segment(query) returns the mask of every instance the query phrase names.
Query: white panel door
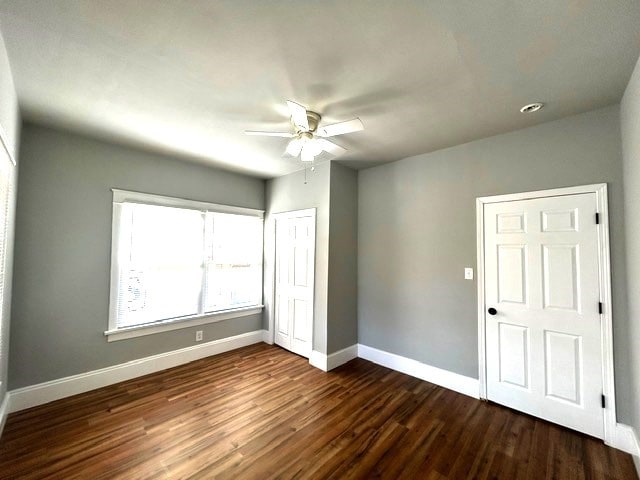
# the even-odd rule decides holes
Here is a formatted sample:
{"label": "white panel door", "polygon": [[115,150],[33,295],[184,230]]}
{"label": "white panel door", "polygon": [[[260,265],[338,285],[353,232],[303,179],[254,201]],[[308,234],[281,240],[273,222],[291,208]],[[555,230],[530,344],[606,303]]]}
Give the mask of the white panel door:
{"label": "white panel door", "polygon": [[596,220],[596,194],[588,193],[488,204],[484,206],[485,299],[487,310],[485,314],[487,394],[489,400],[600,438],[604,437],[603,410],[601,405],[602,383],[602,367],[598,249],[598,238]]}
{"label": "white panel door", "polygon": [[275,265],[276,269],[275,288],[275,343],[297,354],[309,358],[312,350],[314,268],[315,256],[315,216],[308,211],[294,212],[276,218],[276,254]]}

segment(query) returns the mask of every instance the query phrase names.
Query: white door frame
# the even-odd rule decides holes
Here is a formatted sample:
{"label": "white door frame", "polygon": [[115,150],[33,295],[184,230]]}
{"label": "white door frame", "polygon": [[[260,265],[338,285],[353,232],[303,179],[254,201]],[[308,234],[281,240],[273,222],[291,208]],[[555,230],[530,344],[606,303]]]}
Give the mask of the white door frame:
{"label": "white door frame", "polygon": [[613,350],[612,305],[610,263],[609,228],[607,184],[597,184],[494,196],[476,198],[477,231],[478,311],[479,395],[481,399],[487,400],[486,345],[485,318],[486,307],[485,302],[484,241],[484,205],[492,203],[589,193],[595,193],[597,210],[599,215],[598,236],[598,251],[600,299],[603,305],[603,312],[601,316],[602,382],[606,402],[604,413],[604,441],[608,444],[616,444],[616,413]]}
{"label": "white door frame", "polygon": [[269,272],[270,282],[272,286],[269,292],[265,292],[265,297],[268,296],[269,303],[268,328],[266,335],[265,342],[269,344],[274,344],[275,334],[275,325],[276,269],[277,240],[276,239],[276,221],[279,219],[292,218],[306,216],[311,216],[313,220],[314,252],[314,259],[312,265],[311,284],[310,286],[313,292],[312,309],[312,315],[311,344],[313,348],[315,317],[315,275],[316,245],[317,241],[316,234],[316,208],[305,209],[275,213],[269,215],[269,220],[271,231],[269,235],[273,248],[269,248],[270,252],[270,260],[273,266]]}

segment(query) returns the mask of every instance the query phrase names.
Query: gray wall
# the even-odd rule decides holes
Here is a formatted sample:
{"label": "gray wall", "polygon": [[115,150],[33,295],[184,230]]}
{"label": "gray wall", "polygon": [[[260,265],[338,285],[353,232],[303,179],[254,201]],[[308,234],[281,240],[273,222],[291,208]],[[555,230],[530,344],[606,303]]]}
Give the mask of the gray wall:
{"label": "gray wall", "polygon": [[273,324],[273,288],[275,249],[275,225],[271,214],[303,209],[316,208],[316,249],[314,295],[314,314],[313,349],[321,353],[327,354],[327,316],[329,241],[329,192],[331,164],[327,162],[317,166],[314,172],[308,172],[305,179],[305,172],[301,171],[266,181],[266,199],[267,211],[265,229],[265,329]]}
{"label": "gray wall", "polygon": [[12,389],[129,361],[135,359],[192,345],[196,329],[203,329],[205,342],[262,328],[262,315],[249,316],[201,326],[108,343],[103,333],[108,325],[112,187],[259,209],[264,209],[264,181],[179,160],[111,144],[31,124],[25,124],[22,132],[16,232],[15,267],[9,377],[9,385]]}
{"label": "gray wall", "polygon": [[[640,433],[640,60],[639,60],[627,88],[621,103],[621,125],[623,156],[623,167],[625,187],[625,219],[627,266],[628,310],[629,317],[628,340],[631,346],[629,361],[629,375],[628,379],[631,396],[629,423]],[[636,464],[640,470],[640,458],[636,458]]]}
{"label": "gray wall", "polygon": [[[13,238],[15,222],[15,198],[16,190],[14,186],[10,198],[7,219],[6,259],[4,275],[4,293],[1,306],[2,314],[0,321],[0,405],[2,404],[7,389],[9,350],[12,279],[12,270],[14,243]],[[11,71],[2,36],[0,34],[0,127],[3,133],[3,139],[17,163],[17,148],[19,132],[19,119],[17,98],[12,79]],[[15,181],[18,169],[15,166],[10,184],[15,186]],[[0,418],[0,434],[2,427]]]}
{"label": "gray wall", "polygon": [[329,257],[327,323],[327,353],[332,353],[358,343],[357,318],[357,243],[358,177],[357,172],[347,167],[332,162],[330,176]]}
{"label": "gray wall", "polygon": [[275,226],[271,214],[316,207],[316,248],[315,271],[313,349],[324,354],[329,354],[357,343],[357,171],[330,161],[317,166],[315,172],[308,172],[305,179],[305,172],[301,171],[267,181],[266,195],[267,215],[265,230],[265,329],[273,324],[273,286],[275,251]]}
{"label": "gray wall", "polygon": [[621,421],[630,421],[633,397],[629,386],[630,368],[629,324],[626,313],[622,169],[618,105],[583,114],[361,171],[359,176],[358,285],[358,327],[360,343],[401,355],[473,378],[478,378],[477,321],[477,282],[463,279],[463,267],[476,267],[476,197],[576,185],[607,182],[609,187],[610,225],[614,305],[614,336],[618,415]]}

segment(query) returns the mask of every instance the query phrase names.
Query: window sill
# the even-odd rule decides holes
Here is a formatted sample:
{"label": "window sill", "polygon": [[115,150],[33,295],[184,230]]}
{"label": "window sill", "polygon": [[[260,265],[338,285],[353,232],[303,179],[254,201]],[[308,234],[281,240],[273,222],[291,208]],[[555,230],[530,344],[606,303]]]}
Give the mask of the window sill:
{"label": "window sill", "polygon": [[150,324],[110,330],[104,332],[108,342],[122,340],[185,328],[217,322],[261,313],[264,307],[263,305],[256,305],[252,306],[228,310],[180,319],[171,320]]}

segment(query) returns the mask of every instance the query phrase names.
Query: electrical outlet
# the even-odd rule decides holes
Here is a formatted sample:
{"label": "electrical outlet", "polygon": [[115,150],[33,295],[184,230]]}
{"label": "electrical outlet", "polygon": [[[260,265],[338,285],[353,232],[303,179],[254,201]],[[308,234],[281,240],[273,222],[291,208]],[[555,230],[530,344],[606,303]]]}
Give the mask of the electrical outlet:
{"label": "electrical outlet", "polygon": [[198,341],[202,341],[203,339],[203,331],[196,331],[196,336],[195,340]]}
{"label": "electrical outlet", "polygon": [[473,268],[467,267],[464,270],[464,278],[467,280],[473,280]]}

